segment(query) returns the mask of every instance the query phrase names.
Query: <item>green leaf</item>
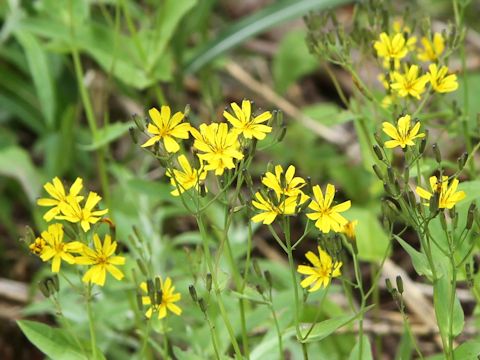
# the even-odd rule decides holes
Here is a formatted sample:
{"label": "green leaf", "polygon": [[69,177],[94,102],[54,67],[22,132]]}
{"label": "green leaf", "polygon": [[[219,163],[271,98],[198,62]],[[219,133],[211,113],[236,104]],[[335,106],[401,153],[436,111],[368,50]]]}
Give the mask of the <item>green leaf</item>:
{"label": "green leaf", "polygon": [[89,358],[73,343],[73,340],[67,337],[65,331],[37,322],[25,320],[21,320],[16,322],[27,338],[41,351],[46,355],[54,360],[84,360]]}
{"label": "green leaf", "polygon": [[301,342],[306,343],[319,341],[327,337],[334,332],[340,328],[350,323],[357,318],[370,309],[373,305],[366,308],[361,312],[354,314],[345,315],[325,320],[321,322],[315,324],[312,330],[306,339],[304,339],[309,329],[302,329],[301,332],[302,339]]}
{"label": "green leaf", "polygon": [[[467,118],[469,130],[476,134],[478,133],[477,115],[480,111],[480,104],[477,100],[476,94],[480,93],[480,73],[467,73],[465,77],[461,76],[459,78],[459,89],[450,95],[451,97],[457,100],[458,104],[461,109],[465,108],[465,104],[467,101],[468,120]],[[466,94],[464,90],[467,85],[468,91]],[[465,95],[467,94],[468,98],[466,100]]]}
{"label": "green leaf", "polygon": [[256,13],[237,22],[229,27],[216,38],[206,44],[196,51],[185,66],[186,73],[194,73],[208,63],[257,34],[288,20],[296,18],[314,10],[323,10],[328,8],[342,5],[352,1],[346,0],[292,0],[277,2]]}
{"label": "green leaf", "polygon": [[349,121],[353,120],[355,116],[349,111],[344,110],[340,108],[336,105],[331,103],[320,103],[306,107],[305,106],[302,110],[303,113],[308,116],[327,126],[339,125]]}
{"label": "green leaf", "polygon": [[432,277],[432,272],[428,263],[426,256],[422,253],[419,252],[398,236],[394,234],[393,235],[400,244],[404,250],[408,253],[411,259],[414,268],[418,275],[424,275],[431,279]]}
{"label": "green leaf", "polygon": [[453,306],[453,318],[450,320],[451,307],[451,285],[446,275],[434,282],[434,303],[435,311],[440,332],[446,337],[450,331],[450,325],[452,322],[452,333],[454,337],[458,336],[462,331],[464,326],[464,312],[458,299],[455,295]]}
{"label": "green leaf", "polygon": [[0,175],[14,178],[21,184],[30,201],[33,203],[39,195],[42,184],[42,174],[37,170],[32,162],[28,153],[23,149],[17,146],[11,146],[6,148],[0,149]]}
{"label": "green leaf", "polygon": [[48,127],[53,128],[56,112],[56,99],[53,80],[48,63],[48,57],[37,38],[27,31],[19,31],[15,33],[16,37],[24,49],[39,101],[41,109]]}
{"label": "green leaf", "polygon": [[370,210],[353,206],[348,212],[348,218],[352,220],[358,220],[358,224],[356,228],[356,238],[359,258],[368,261],[377,262],[382,261],[389,246],[390,239],[385,232],[374,213]]}
{"label": "green leaf", "polygon": [[251,301],[255,303],[262,304],[268,304],[268,302],[263,299],[257,292],[250,288],[246,287],[244,290],[244,293],[240,293],[235,291],[230,291],[231,295],[239,299],[243,299]]}
{"label": "green leaf", "polygon": [[455,359],[470,360],[477,360],[480,353],[480,341],[477,337],[477,339],[470,340],[464,343],[457,347],[454,351]]}
{"label": "green leaf", "polygon": [[315,70],[318,66],[318,61],[309,51],[305,40],[306,36],[306,30],[297,30],[289,33],[283,38],[273,59],[273,75],[278,92],[283,93],[288,89],[288,87],[303,76]]}
{"label": "green leaf", "polygon": [[97,140],[88,145],[78,144],[79,148],[86,151],[93,151],[104,146],[105,145],[116,140],[122,136],[128,131],[130,127],[134,126],[133,120],[128,122],[118,122],[110,124],[98,130]]}
{"label": "green leaf", "polygon": [[159,60],[165,53],[165,49],[172,37],[181,19],[197,4],[197,0],[184,0],[180,1],[176,0],[167,0],[159,5],[159,14],[158,27],[153,31],[155,32],[151,39],[149,48],[148,68],[152,69],[156,67]]}
{"label": "green leaf", "polygon": [[[373,359],[370,342],[367,336],[363,334],[362,339],[357,341],[350,354],[349,359],[350,360],[357,360],[359,359],[364,360],[368,360]],[[360,343],[362,348],[361,349],[361,354],[360,351]]]}

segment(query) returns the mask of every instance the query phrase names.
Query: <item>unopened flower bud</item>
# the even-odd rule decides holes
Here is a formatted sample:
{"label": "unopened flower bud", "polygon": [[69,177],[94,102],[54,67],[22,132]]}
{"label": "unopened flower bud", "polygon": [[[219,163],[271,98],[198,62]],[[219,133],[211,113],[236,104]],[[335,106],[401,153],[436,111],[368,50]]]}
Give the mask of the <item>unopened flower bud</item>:
{"label": "unopened flower bud", "polygon": [[385,279],[385,284],[388,292],[392,293],[393,289],[393,287],[390,279],[388,278]]}
{"label": "unopened flower bud", "polygon": [[468,153],[466,152],[464,152],[457,160],[458,169],[461,170],[463,169],[465,165],[468,158]]}
{"label": "unopened flower bud", "polygon": [[286,128],[285,126],[281,128],[281,131],[279,135],[277,140],[278,142],[282,142],[285,136],[287,131],[287,126]]}
{"label": "unopened flower bud", "polygon": [[469,230],[472,228],[475,217],[476,211],[476,204],[473,202],[472,202],[469,207],[468,212],[466,225],[466,229]]}
{"label": "unopened flower bud", "polygon": [[146,277],[148,276],[148,272],[147,267],[145,263],[142,259],[138,258],[137,260],[136,258],[137,265],[142,274]]}
{"label": "unopened flower bud", "polygon": [[263,294],[264,290],[262,286],[259,284],[258,284],[255,286],[257,291],[259,294]]}
{"label": "unopened flower bud", "polygon": [[209,293],[211,291],[212,285],[212,275],[211,273],[207,273],[206,276],[206,289]]}
{"label": "unopened flower bud", "polygon": [[194,302],[197,302],[198,300],[197,293],[195,288],[194,285],[189,285],[189,292],[191,297]]}
{"label": "unopened flower bud", "polygon": [[379,180],[383,181],[383,174],[381,172],[379,167],[377,166],[379,165],[374,164],[372,167],[376,175],[379,179]]}
{"label": "unopened flower bud", "polygon": [[377,132],[374,133],[374,138],[378,145],[382,148],[384,145],[384,144],[379,133]]}
{"label": "unopened flower bud", "polygon": [[143,311],[143,298],[142,294],[137,293],[136,298],[137,308],[141,311]]}
{"label": "unopened flower bud", "polygon": [[207,306],[204,299],[202,298],[201,297],[198,301],[198,304],[202,312],[205,313],[207,312]]}
{"label": "unopened flower bud", "polygon": [[379,146],[374,144],[373,149],[377,157],[380,161],[382,161],[384,157],[382,152]]}
{"label": "unopened flower bud", "polygon": [[133,143],[136,144],[138,144],[138,138],[137,134],[135,130],[135,128],[131,127],[129,127],[129,134],[131,138]]}
{"label": "unopened flower bud", "polygon": [[439,196],[438,192],[435,191],[431,197],[429,203],[430,214],[436,214],[437,210],[438,212],[439,200]]}
{"label": "unopened flower bud", "polygon": [[160,305],[162,303],[163,299],[163,291],[161,290],[157,290],[155,293],[155,304]]}
{"label": "unopened flower bud", "polygon": [[390,166],[388,166],[387,169],[387,173],[389,182],[392,184],[395,182],[395,176],[393,168]]}
{"label": "unopened flower bud", "polygon": [[252,263],[253,265],[254,270],[258,277],[262,277],[262,272],[259,265],[257,260],[255,258]]}
{"label": "unopened flower bud", "polygon": [[402,280],[401,276],[397,276],[396,279],[396,285],[399,293],[402,294],[403,294],[404,290],[403,284],[403,280]]}
{"label": "unopened flower bud", "polygon": [[425,130],[425,137],[421,140],[419,148],[419,153],[422,154],[423,154],[426,148],[428,136],[428,130]]}
{"label": "unopened flower bud", "polygon": [[155,289],[154,282],[150,279],[149,278],[146,282],[147,286],[147,290],[148,296],[152,299],[156,298],[155,297]]}
{"label": "unopened flower bud", "polygon": [[140,118],[140,117],[135,114],[133,114],[132,117],[134,122],[138,129],[139,130],[143,132],[144,130],[145,132],[145,121]]}
{"label": "unopened flower bud", "polygon": [[46,298],[50,297],[50,291],[45,282],[46,281],[41,281],[38,283],[38,287],[39,289]]}
{"label": "unopened flower bud", "polygon": [[407,166],[405,166],[404,171],[403,178],[404,176],[404,183],[406,187],[409,181],[410,173],[410,168]]}
{"label": "unopened flower bud", "polygon": [[432,150],[433,150],[436,162],[440,164],[442,160],[440,151],[438,147],[438,143],[437,145],[436,143],[432,145]]}

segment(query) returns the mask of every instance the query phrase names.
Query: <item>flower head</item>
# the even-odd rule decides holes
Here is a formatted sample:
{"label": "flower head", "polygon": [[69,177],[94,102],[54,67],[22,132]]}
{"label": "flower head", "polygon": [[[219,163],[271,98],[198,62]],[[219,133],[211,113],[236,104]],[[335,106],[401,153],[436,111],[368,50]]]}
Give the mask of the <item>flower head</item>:
{"label": "flower head", "polygon": [[390,36],[384,32],[380,34],[379,40],[374,43],[374,47],[377,53],[377,56],[384,59],[384,66],[389,67],[389,63],[393,60],[397,65],[402,58],[404,58],[408,54],[408,50],[407,43],[403,34],[397,32],[394,36]]}
{"label": "flower head", "polygon": [[36,255],[40,255],[43,251],[47,243],[46,242],[43,238],[39,237],[38,236],[29,246],[29,248],[32,253]]}
{"label": "flower head", "polygon": [[332,278],[337,277],[341,275],[341,270],[342,262],[337,261],[333,261],[329,254],[318,247],[319,256],[310,251],[306,253],[306,257],[313,266],[299,265],[296,271],[301,274],[308,275],[305,279],[301,281],[300,285],[304,288],[310,287],[309,292],[312,292],[324,287],[328,286]]}
{"label": "flower head", "polygon": [[406,115],[399,118],[397,124],[397,128],[388,122],[383,122],[383,131],[394,140],[385,141],[385,146],[388,148],[394,148],[398,146],[404,148],[407,146],[414,146],[415,144],[413,140],[417,138],[422,138],[426,135],[423,133],[418,134],[420,127],[420,123],[418,122],[411,128],[411,119],[410,115]]}
{"label": "flower head", "polygon": [[339,214],[349,209],[351,205],[351,201],[346,201],[340,204],[333,206],[332,205],[335,193],[335,188],[333,184],[328,184],[324,196],[319,185],[313,187],[314,200],[313,198],[308,207],[315,212],[307,213],[308,218],[315,221],[315,226],[324,233],[328,233],[331,229],[336,232],[340,232],[342,228],[349,221]]}
{"label": "flower head", "polygon": [[115,241],[111,242],[111,235],[106,235],[102,245],[101,241],[99,237],[96,233],[93,236],[94,246],[94,250],[87,246],[83,245],[80,252],[81,256],[76,258],[75,262],[80,265],[87,265],[91,266],[84,275],[82,279],[83,282],[96,284],[102,287],[105,283],[106,277],[106,273],[109,272],[115,279],[120,280],[125,276],[115,265],[125,265],[125,258],[120,256],[115,256],[115,252],[117,247],[117,242]]}
{"label": "flower head", "polygon": [[147,131],[154,136],[145,142],[141,147],[148,147],[162,140],[165,148],[168,153],[176,153],[181,148],[175,139],[188,139],[191,127],[190,124],[182,122],[184,115],[182,112],[177,112],[171,117],[171,110],[169,106],[162,106],[160,112],[155,108],[149,109],[149,115],[153,123],[148,124]]}
{"label": "flower head", "polygon": [[[164,282],[159,278],[161,288],[153,294],[153,299],[149,296],[142,296],[142,305],[151,305],[147,310],[145,314],[146,318],[151,318],[154,312],[158,312],[158,319],[164,319],[167,315],[167,309],[176,315],[181,315],[182,309],[174,303],[181,300],[181,293],[175,293],[175,288],[172,284],[171,280],[168,276]],[[144,293],[148,294],[149,293],[146,281],[140,284],[140,287]],[[157,297],[160,293],[160,298]]]}
{"label": "flower head", "polygon": [[418,58],[422,61],[436,61],[440,57],[443,52],[445,48],[445,42],[442,35],[439,33],[435,33],[432,41],[425,37],[424,36],[421,40],[423,46],[423,50],[418,51]]}
{"label": "flower head", "polygon": [[53,207],[44,214],[43,218],[48,222],[55,218],[60,212],[60,204],[66,202],[67,196],[76,197],[80,202],[83,198],[83,196],[77,196],[82,189],[83,185],[83,180],[79,176],[71,186],[67,195],[64,188],[64,187],[61,181],[58,177],[54,177],[51,183],[47,182],[44,186],[44,188],[51,197],[52,198],[41,198],[36,201],[39,206]]}
{"label": "flower head", "polygon": [[234,159],[241,160],[244,156],[239,150],[240,146],[238,139],[238,135],[234,132],[229,130],[226,123],[213,123],[208,125],[204,124],[200,124],[200,131],[193,129],[190,131],[195,139],[193,147],[202,153],[197,154],[199,158],[207,163],[204,170],[214,170],[216,175],[222,175],[225,169],[233,169],[235,166]]}
{"label": "flower head", "polygon": [[406,45],[409,51],[411,51],[415,50],[415,47],[417,39],[415,36],[411,36],[411,29],[410,27],[405,25],[402,19],[397,19],[393,21],[392,27],[394,32],[402,34],[406,39]]}
{"label": "flower head", "polygon": [[173,169],[172,171],[168,170],[166,174],[170,179],[170,183],[176,188],[170,192],[174,196],[178,196],[188,189],[194,188],[199,191],[201,182],[205,180],[207,173],[204,169],[202,162],[199,169],[193,169],[185,155],[180,155],[178,158],[178,162],[182,170]]}
{"label": "flower head", "polygon": [[60,208],[62,215],[57,216],[56,218],[66,220],[73,223],[78,223],[79,221],[82,228],[86,233],[90,228],[90,224],[94,224],[98,222],[101,216],[105,215],[108,211],[108,209],[100,210],[92,210],[102,198],[98,194],[94,192],[90,192],[85,203],[85,206],[82,208],[78,199],[72,196],[68,196],[66,202],[60,204]]}
{"label": "flower head", "polygon": [[354,220],[352,221],[348,221],[343,227],[341,231],[343,233],[350,239],[355,239],[356,235],[356,228],[358,224],[358,220]]}
{"label": "flower head", "polygon": [[454,179],[448,187],[448,176],[443,176],[440,182],[436,176],[431,176],[429,179],[430,186],[432,190],[432,193],[418,186],[416,187],[416,191],[418,195],[422,198],[426,200],[430,200],[433,195],[433,193],[437,193],[439,197],[439,201],[438,208],[443,209],[450,209],[454,207],[456,203],[464,199],[466,195],[464,191],[456,191],[458,187],[459,181],[458,179]]}
{"label": "flower head", "polygon": [[420,95],[425,91],[425,87],[429,79],[427,75],[419,76],[419,67],[416,65],[412,65],[405,73],[395,72],[394,71],[392,75],[393,81],[389,87],[397,92],[400,97],[404,97],[411,96],[420,99]]}
{"label": "flower head", "polygon": [[57,223],[49,226],[47,230],[41,233],[41,238],[37,238],[34,244],[41,245],[42,249],[38,248],[40,251],[40,257],[44,262],[52,260],[52,264],[51,268],[52,272],[57,273],[60,271],[61,263],[62,260],[70,264],[75,263],[75,258],[70,254],[73,252],[78,252],[82,245],[80,242],[76,241],[65,243],[63,241],[64,233],[62,224]]}
{"label": "flower head", "polygon": [[268,198],[264,198],[260,192],[257,192],[255,195],[256,200],[252,200],[252,205],[256,208],[263,211],[252,218],[252,222],[263,222],[263,224],[268,225],[274,221],[278,215],[291,215],[295,214],[297,205],[298,205],[296,196],[292,197],[288,197],[279,203],[276,202],[272,199]]}
{"label": "flower head", "polygon": [[440,93],[452,92],[458,89],[457,75],[453,74],[447,75],[449,69],[445,66],[442,66],[439,70],[436,64],[429,64],[429,72],[427,75],[434,90]]}
{"label": "flower head", "polygon": [[281,165],[276,165],[273,173],[268,171],[262,179],[262,183],[267,187],[273,190],[277,196],[278,201],[283,197],[296,197],[300,196],[300,204],[304,203],[308,198],[301,189],[306,183],[304,179],[295,175],[295,168],[292,164],[288,167],[285,173]]}
{"label": "flower head", "polygon": [[251,103],[247,100],[243,100],[241,109],[237,103],[231,103],[231,108],[233,109],[234,115],[225,110],[223,115],[230,123],[233,127],[233,131],[238,134],[242,134],[245,138],[250,139],[255,138],[262,141],[265,138],[266,134],[272,131],[272,127],[262,124],[271,118],[272,114],[268,111],[252,118],[251,109]]}

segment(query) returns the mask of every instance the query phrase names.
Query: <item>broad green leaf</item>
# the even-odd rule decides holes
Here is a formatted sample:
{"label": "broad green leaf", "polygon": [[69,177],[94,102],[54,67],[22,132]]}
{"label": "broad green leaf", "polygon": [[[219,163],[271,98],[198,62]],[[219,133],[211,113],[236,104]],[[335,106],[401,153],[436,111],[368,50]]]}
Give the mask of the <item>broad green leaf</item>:
{"label": "broad green leaf", "polygon": [[331,103],[321,103],[302,108],[302,112],[317,121],[327,126],[331,126],[341,124],[350,121],[354,119],[354,115],[350,111],[344,110],[340,108],[336,105]]}
{"label": "broad green leaf", "polygon": [[12,146],[6,148],[0,149],[0,175],[14,178],[21,184],[30,201],[33,203],[39,195],[42,184],[43,175],[35,168],[27,151],[17,146]]}
{"label": "broad green leaf", "polygon": [[415,249],[397,235],[393,235],[400,244],[404,250],[408,253],[411,259],[414,268],[418,275],[422,276],[423,274],[429,278],[433,277],[432,276],[432,272],[428,263],[428,261],[425,255]]}
{"label": "broad green leaf", "polygon": [[446,275],[443,277],[434,282],[434,303],[435,311],[440,332],[445,336],[450,333],[450,324],[452,324],[452,333],[454,337],[458,336],[462,331],[464,327],[464,313],[461,305],[457,297],[454,297],[453,310],[453,318],[450,320],[451,310],[451,285]]}
{"label": "broad green leaf", "polygon": [[[367,335],[363,335],[361,339],[359,339],[353,348],[350,354],[349,359],[350,360],[368,360],[373,359],[370,342]],[[361,344],[361,348],[360,350],[360,346]]]}
{"label": "broad green leaf", "polygon": [[[306,343],[319,341],[327,337],[333,333],[340,328],[347,325],[360,316],[361,316],[362,312],[358,312],[360,313],[354,314],[344,315],[329,319],[316,323],[306,339],[305,338],[309,329],[301,329],[302,342]],[[367,312],[371,307],[364,308],[363,313]]]}
{"label": "broad green leaf", "polygon": [[470,360],[477,360],[480,353],[480,338],[479,340],[477,336],[477,339],[473,339],[466,342],[460,345],[454,350],[455,358],[455,359]]}
{"label": "broad green leaf", "polygon": [[56,110],[56,100],[54,83],[48,62],[48,57],[42,46],[35,36],[26,31],[16,31],[16,37],[24,49],[39,101],[42,112],[48,127],[53,128],[55,120]]}
{"label": "broad green leaf", "polygon": [[35,108],[34,108],[22,99],[12,94],[8,94],[5,92],[0,94],[0,107],[2,111],[7,112],[9,116],[16,117],[20,121],[26,126],[38,134],[42,134],[46,131],[44,125],[42,122],[40,117]]}
{"label": "broad green leaf", "polygon": [[286,1],[277,2],[254,14],[241,20],[227,28],[216,38],[206,44],[196,51],[186,65],[184,70],[188,73],[194,73],[211,61],[229,51],[253,36],[285,21],[296,18],[314,10],[322,10],[352,2],[348,0],[290,0]]}
{"label": "broad green leaf", "polygon": [[[480,93],[480,73],[476,72],[477,73],[466,73],[465,79],[463,76],[459,76],[459,89],[450,95],[450,96],[458,101],[458,106],[462,109],[466,108],[468,112],[468,125],[470,130],[476,134],[478,133],[477,114],[480,113],[480,104],[477,99],[476,94]],[[465,87],[469,88],[467,93],[468,98],[465,97]]]}
{"label": "broad green leaf", "polygon": [[158,16],[157,20],[158,24],[157,28],[153,30],[154,34],[150,40],[148,49],[150,50],[148,56],[148,69],[154,69],[159,60],[165,53],[165,49],[172,37],[176,28],[183,17],[197,4],[197,0],[184,0],[180,1],[176,0],[167,0],[159,4]]}
{"label": "broad green leaf", "polygon": [[413,346],[411,338],[406,326],[404,326],[404,331],[401,338],[400,342],[396,350],[395,360],[401,360],[410,359],[412,358],[412,354]]}
{"label": "broad green leaf", "polygon": [[345,214],[348,214],[348,218],[352,220],[358,220],[358,224],[356,228],[356,238],[359,258],[368,261],[377,262],[382,261],[385,256],[390,240],[389,238],[380,224],[375,214],[370,210],[357,207],[353,207]]}
{"label": "broad green leaf", "polygon": [[133,120],[128,122],[117,122],[106,126],[98,130],[97,139],[92,143],[87,145],[83,145],[79,144],[78,147],[83,150],[88,151],[93,151],[104,146],[105,145],[116,140],[122,136],[128,131],[130,127],[134,126]]}
{"label": "broad green leaf", "polygon": [[88,358],[74,342],[66,335],[65,331],[57,328],[54,328],[42,323],[26,320],[21,320],[16,322],[27,338],[42,352],[53,360],[86,360]]}
{"label": "broad green leaf", "polygon": [[318,66],[318,61],[309,51],[305,40],[306,36],[306,30],[297,30],[289,33],[283,38],[273,59],[273,75],[278,92],[283,93],[287,90],[289,86],[305,75],[315,70]]}

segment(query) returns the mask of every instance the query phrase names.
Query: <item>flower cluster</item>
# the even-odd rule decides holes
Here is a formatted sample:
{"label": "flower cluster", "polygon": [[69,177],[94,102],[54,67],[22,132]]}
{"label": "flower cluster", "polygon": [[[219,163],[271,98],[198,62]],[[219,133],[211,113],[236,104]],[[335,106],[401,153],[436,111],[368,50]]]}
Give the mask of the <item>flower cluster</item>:
{"label": "flower cluster", "polygon": [[[166,174],[174,188],[171,195],[178,196],[191,188],[199,191],[209,172],[213,172],[217,176],[223,175],[226,170],[235,169],[239,161],[245,158],[244,150],[250,146],[252,142],[265,139],[266,135],[272,131],[272,127],[266,124],[272,117],[272,113],[268,111],[263,112],[256,116],[252,114],[251,102],[243,99],[241,107],[235,103],[231,104],[232,113],[226,110],[222,113],[227,122],[201,124],[198,129],[187,122],[183,122],[186,114],[178,112],[171,117],[170,107],[162,105],[160,113],[156,108],[150,109],[149,114],[152,121],[147,127],[147,132],[152,136],[141,147],[148,147],[159,143],[164,145],[158,150],[169,158]],[[194,138],[193,149],[198,159],[198,166],[194,167],[185,154],[180,155],[175,158],[170,155],[179,152],[181,148],[178,139],[188,139],[190,135]]]}
{"label": "flower cluster", "polygon": [[[378,57],[383,60],[382,64],[387,73],[379,75],[379,79],[387,90],[387,94],[382,103],[386,107],[393,103],[397,97],[404,98],[411,98],[419,100],[426,91],[428,83],[433,90],[439,93],[454,92],[458,87],[456,74],[450,74],[447,65],[440,65],[443,61],[442,56],[445,49],[445,41],[441,33],[435,33],[432,40],[426,37],[421,38],[422,48],[416,48],[417,38],[410,35],[410,30],[395,24],[392,34],[382,33],[374,44],[374,48]],[[420,62],[430,62],[425,70],[418,64]]]}
{"label": "flower cluster", "polygon": [[145,314],[146,318],[150,319],[154,313],[158,314],[158,319],[164,319],[167,315],[167,310],[176,315],[181,315],[182,309],[174,303],[181,300],[181,293],[175,293],[175,289],[170,278],[168,277],[163,281],[161,277],[157,276],[154,281],[142,282],[140,285],[140,290],[142,291],[141,298],[142,305],[147,307]]}
{"label": "flower cluster", "polygon": [[[44,215],[44,219],[48,222],[54,220],[65,220],[67,224],[57,223],[49,225],[29,246],[30,251],[40,257],[43,262],[51,261],[51,270],[55,273],[60,272],[62,261],[69,264],[84,265],[89,267],[85,272],[82,279],[85,283],[91,283],[101,286],[105,284],[107,271],[117,280],[121,280],[125,276],[117,266],[125,264],[125,258],[114,254],[118,243],[112,240],[111,235],[106,235],[103,243],[97,233],[91,231],[91,225],[99,222],[109,209],[99,210],[93,210],[102,198],[94,192],[89,193],[83,206],[84,195],[80,195],[83,188],[83,179],[77,178],[67,193],[60,179],[56,177],[51,181],[45,184],[44,188],[51,197],[39,199],[37,203],[41,206],[51,207]],[[68,223],[81,224],[75,229]],[[67,236],[73,241],[65,241]],[[67,233],[64,228],[70,229]],[[106,223],[110,221],[105,219]]]}

